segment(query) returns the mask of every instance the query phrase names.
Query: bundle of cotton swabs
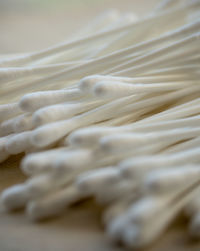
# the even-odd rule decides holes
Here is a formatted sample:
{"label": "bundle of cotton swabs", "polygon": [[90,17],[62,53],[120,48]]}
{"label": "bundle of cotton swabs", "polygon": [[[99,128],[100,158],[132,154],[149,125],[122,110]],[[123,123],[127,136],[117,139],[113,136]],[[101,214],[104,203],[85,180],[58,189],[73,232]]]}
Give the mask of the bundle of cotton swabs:
{"label": "bundle of cotton swabs", "polygon": [[26,153],[21,163],[21,169],[28,177],[26,182],[7,189],[1,194],[1,200],[5,210],[10,211],[23,208],[30,219],[37,220],[61,214],[69,206],[77,201],[92,197],[104,207],[103,219],[108,237],[132,247],[144,247],[159,237],[182,210],[191,217],[190,234],[196,237],[200,237],[200,86],[199,82],[200,72],[200,1],[165,0],[153,9],[150,14],[140,19],[133,13],[122,14],[116,11],[107,12],[95,20],[72,39],[47,49],[32,53],[0,58],[0,96],[1,100],[0,111],[0,161],[5,161],[11,154]]}

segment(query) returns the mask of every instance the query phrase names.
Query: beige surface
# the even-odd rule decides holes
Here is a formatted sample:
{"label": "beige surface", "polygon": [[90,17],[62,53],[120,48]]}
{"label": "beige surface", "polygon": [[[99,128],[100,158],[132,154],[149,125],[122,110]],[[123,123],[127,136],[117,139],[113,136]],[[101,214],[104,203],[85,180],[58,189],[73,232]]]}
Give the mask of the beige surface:
{"label": "beige surface", "polygon": [[[95,17],[101,13],[110,9],[116,9],[121,11],[136,12],[139,16],[149,11],[158,0],[82,0],[39,0],[0,0],[0,54],[11,53],[20,53],[44,48],[58,42],[70,39],[70,35],[82,28],[85,24],[89,24]],[[53,5],[28,5],[27,2],[44,2],[48,3],[48,1],[58,3]],[[10,6],[2,8],[1,3],[2,2],[12,2],[13,4],[10,8]],[[24,6],[18,3],[25,2]]]}
{"label": "beige surface", "polygon": [[[29,222],[22,211],[10,215],[0,212],[0,251],[64,251],[111,251],[124,250],[123,248],[112,244],[106,239],[101,222],[101,209],[91,202],[87,202],[80,205],[74,206],[73,209],[66,210],[66,212],[62,217],[37,224]],[[35,8],[23,10],[19,5],[16,12],[16,6],[11,9],[7,8],[3,9],[0,6],[0,53],[16,53],[43,48],[54,43],[68,38],[68,35],[73,29],[78,28],[89,20],[106,7],[109,8],[116,7],[122,10],[130,9],[138,13],[142,13],[148,10],[149,6],[157,0],[125,0],[121,1],[111,0],[97,1],[87,0],[78,5],[78,1],[71,5],[65,4],[60,7],[43,8],[39,10]],[[162,238],[147,251],[167,251],[171,250],[182,251],[195,251],[200,250],[200,244],[191,242],[188,238],[185,221],[181,217]],[[19,157],[13,157],[0,166],[0,191],[9,186],[21,182],[25,179],[18,167],[19,163]]]}

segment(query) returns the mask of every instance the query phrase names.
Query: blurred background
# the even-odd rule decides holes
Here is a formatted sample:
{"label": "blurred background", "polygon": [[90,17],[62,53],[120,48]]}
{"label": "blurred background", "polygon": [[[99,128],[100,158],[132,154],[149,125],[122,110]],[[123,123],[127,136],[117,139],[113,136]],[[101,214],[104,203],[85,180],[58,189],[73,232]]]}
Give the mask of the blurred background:
{"label": "blurred background", "polygon": [[70,35],[74,33],[82,28],[103,11],[111,9],[118,9],[123,12],[127,11],[130,12],[134,12],[139,16],[145,15],[159,0],[0,0],[0,54],[4,54],[21,53],[41,49],[59,42],[70,39]]}

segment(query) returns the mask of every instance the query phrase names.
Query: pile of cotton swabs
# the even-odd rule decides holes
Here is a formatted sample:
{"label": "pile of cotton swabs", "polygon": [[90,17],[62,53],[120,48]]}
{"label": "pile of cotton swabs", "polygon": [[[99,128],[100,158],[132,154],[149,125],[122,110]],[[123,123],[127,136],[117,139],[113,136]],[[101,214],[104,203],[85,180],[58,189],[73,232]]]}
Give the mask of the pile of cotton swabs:
{"label": "pile of cotton swabs", "polygon": [[154,241],[169,225],[181,210],[191,217],[190,234],[196,237],[200,237],[200,63],[200,1],[189,1],[168,0],[160,3],[150,14],[139,20],[134,13],[122,14],[115,11],[108,12],[99,17],[84,30],[69,41],[38,52],[5,58],[1,57],[0,66],[0,122],[0,157],[1,163],[13,154],[26,153],[21,163],[21,169],[28,177],[26,182],[7,189],[2,193],[1,198],[5,210],[10,211],[24,207],[26,213],[33,221],[60,214],[70,205],[80,200],[93,197],[104,206],[103,220],[108,236],[115,241],[120,241],[128,246],[142,247]]}

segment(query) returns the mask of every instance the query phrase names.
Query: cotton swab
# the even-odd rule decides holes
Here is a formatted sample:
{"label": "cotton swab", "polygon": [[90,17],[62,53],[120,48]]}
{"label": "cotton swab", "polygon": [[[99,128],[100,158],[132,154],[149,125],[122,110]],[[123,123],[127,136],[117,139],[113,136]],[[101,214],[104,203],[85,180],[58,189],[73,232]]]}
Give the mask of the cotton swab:
{"label": "cotton swab", "polygon": [[37,109],[45,106],[67,101],[76,100],[78,97],[78,100],[81,96],[81,95],[80,91],[76,88],[69,90],[67,90],[51,91],[28,94],[24,96],[21,100],[19,104],[22,110],[31,112],[36,110]]}
{"label": "cotton swab", "polygon": [[67,207],[68,206],[74,202],[83,198],[84,198],[84,195],[74,186],[69,186],[58,191],[53,194],[51,194],[46,198],[44,199],[40,199],[32,201],[27,205],[26,212],[28,216],[31,220],[38,220],[43,219],[49,217],[55,216],[63,212]]}
{"label": "cotton swab", "polygon": [[26,186],[25,184],[20,184],[13,187],[9,188],[2,193],[1,198],[2,201],[7,210],[14,210],[22,208],[27,202],[28,200],[28,195],[27,191]]}
{"label": "cotton swab", "polygon": [[5,104],[0,106],[0,120],[1,122],[5,120],[10,119],[12,117],[22,113],[22,112],[18,104],[19,103],[14,103],[10,104]]}
{"label": "cotton swab", "polygon": [[73,133],[71,133],[67,139],[67,142],[72,145],[81,147],[85,147],[96,144],[100,138],[107,135],[112,134],[123,132],[148,132],[155,131],[179,128],[188,126],[193,127],[198,127],[199,117],[199,115],[192,117],[174,120],[168,121],[154,122],[146,124],[141,124],[137,125],[136,123],[125,125],[127,126],[115,127],[91,127],[78,130],[77,130]]}
{"label": "cotton swab", "polygon": [[200,97],[199,74],[200,57],[199,42],[200,23],[198,17],[199,1],[164,0],[148,15],[135,22],[134,14],[109,13],[96,20],[73,39],[40,51],[1,59],[0,80],[1,84],[0,127],[0,162],[4,161],[12,154],[25,153],[20,168],[29,177],[26,182],[7,189],[1,194],[1,200],[5,210],[10,211],[23,208],[30,219],[36,221],[59,215],[68,207],[75,202],[92,197],[103,206],[103,219],[108,236],[113,240],[118,241],[129,247],[144,247],[152,243],[168,226],[180,211],[184,209],[191,218],[190,232],[194,236],[199,236],[199,202],[198,195],[200,191],[199,174]]}

